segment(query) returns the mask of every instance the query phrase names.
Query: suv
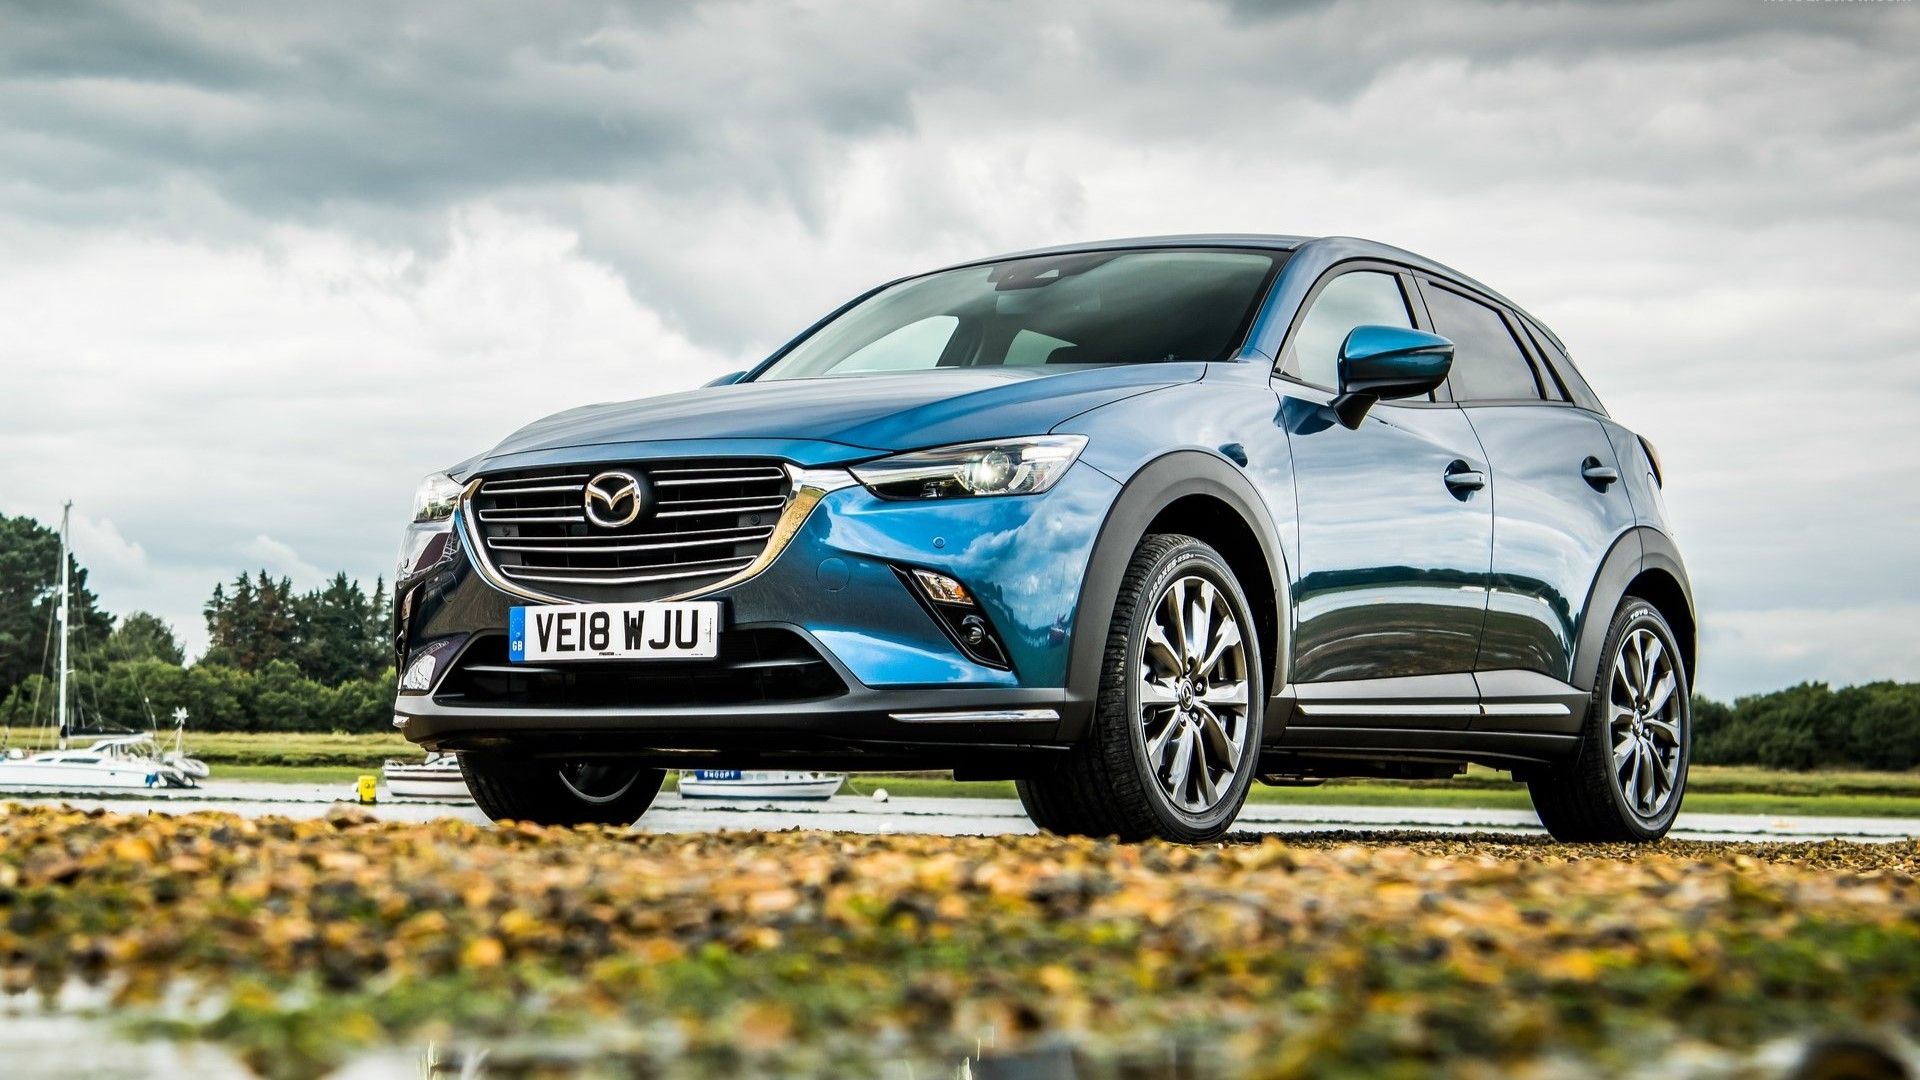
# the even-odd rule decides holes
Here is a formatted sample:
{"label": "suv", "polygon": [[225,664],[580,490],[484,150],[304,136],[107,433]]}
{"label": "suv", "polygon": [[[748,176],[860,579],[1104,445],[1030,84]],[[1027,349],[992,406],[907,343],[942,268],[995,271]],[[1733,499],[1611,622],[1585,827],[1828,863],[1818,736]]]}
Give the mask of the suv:
{"label": "suv", "polygon": [[830,314],[754,368],[694,391],[562,412],[421,483],[396,588],[397,726],[425,748],[455,752],[477,804],[492,817],[551,823],[631,823],[651,804],[667,768],[941,769],[964,779],[1012,778],[1034,823],[1056,833],[1205,842],[1227,831],[1253,783],[1312,784],[1329,777],[1443,778],[1479,762],[1526,782],[1545,827],[1563,840],[1651,840],[1669,830],[1686,787],[1696,618],[1683,565],[1664,523],[1659,461],[1647,441],[1610,419],[1554,333],[1499,294],[1422,256],[1359,239],[1237,235],[1139,239],[1063,247],[973,262],[880,286]]}

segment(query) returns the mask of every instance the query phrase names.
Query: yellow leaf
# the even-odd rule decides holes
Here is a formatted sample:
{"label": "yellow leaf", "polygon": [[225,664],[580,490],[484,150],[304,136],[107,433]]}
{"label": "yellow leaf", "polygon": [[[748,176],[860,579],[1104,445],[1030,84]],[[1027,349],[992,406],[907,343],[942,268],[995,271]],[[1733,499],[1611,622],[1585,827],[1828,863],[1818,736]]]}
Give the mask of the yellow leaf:
{"label": "yellow leaf", "polygon": [[484,969],[498,966],[504,961],[505,949],[500,941],[492,937],[480,937],[469,941],[462,952],[462,961],[464,966],[474,969]]}

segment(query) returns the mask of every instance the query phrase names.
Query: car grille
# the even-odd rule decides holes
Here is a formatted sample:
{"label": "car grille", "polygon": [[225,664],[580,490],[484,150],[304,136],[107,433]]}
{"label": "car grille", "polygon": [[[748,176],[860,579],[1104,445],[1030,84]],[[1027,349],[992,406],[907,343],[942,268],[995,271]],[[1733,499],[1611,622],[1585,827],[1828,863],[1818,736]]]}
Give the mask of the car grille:
{"label": "car grille", "polygon": [[801,635],[777,628],[731,629],[720,636],[719,655],[711,661],[599,661],[565,664],[513,663],[508,660],[506,637],[495,634],[480,636],[466,649],[434,695],[440,705],[475,708],[543,708],[688,707],[804,701],[846,694],[847,686]]}
{"label": "car grille", "polygon": [[[591,465],[506,472],[484,478],[470,505],[487,561],[501,579],[537,593],[587,601],[654,599],[697,591],[746,569],[766,550],[791,493],[788,471],[774,461],[728,459]],[[647,508],[630,524],[611,528],[589,521],[584,508],[586,483],[596,475],[615,468],[639,476],[648,491]]]}

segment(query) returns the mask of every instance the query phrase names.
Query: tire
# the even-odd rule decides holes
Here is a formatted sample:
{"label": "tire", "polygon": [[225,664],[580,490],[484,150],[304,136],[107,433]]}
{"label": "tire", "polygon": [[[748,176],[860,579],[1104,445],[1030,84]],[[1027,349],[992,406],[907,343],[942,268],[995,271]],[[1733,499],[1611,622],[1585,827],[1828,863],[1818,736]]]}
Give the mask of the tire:
{"label": "tire", "polygon": [[1684,797],[1691,750],[1690,681],[1674,634],[1657,609],[1643,599],[1628,596],[1611,622],[1577,751],[1572,759],[1529,780],[1531,798],[1542,823],[1555,839],[1568,842],[1650,842],[1662,838],[1671,827]]}
{"label": "tire", "polygon": [[[1093,720],[1084,738],[1048,771],[1017,781],[1020,798],[1034,824],[1056,834],[1204,843],[1223,836],[1239,812],[1258,767],[1265,695],[1259,644],[1245,595],[1224,559],[1205,543],[1182,534],[1153,534],[1141,541],[1122,579],[1106,644]],[[1183,625],[1208,632],[1203,646],[1168,629],[1176,609]],[[1168,602],[1177,589],[1185,603]],[[1204,625],[1191,617],[1204,608]]]}
{"label": "tire", "polygon": [[560,762],[464,752],[457,755],[463,776],[476,804],[494,822],[509,820],[556,826],[601,825],[632,825],[648,809],[664,781],[664,771],[616,762]]}

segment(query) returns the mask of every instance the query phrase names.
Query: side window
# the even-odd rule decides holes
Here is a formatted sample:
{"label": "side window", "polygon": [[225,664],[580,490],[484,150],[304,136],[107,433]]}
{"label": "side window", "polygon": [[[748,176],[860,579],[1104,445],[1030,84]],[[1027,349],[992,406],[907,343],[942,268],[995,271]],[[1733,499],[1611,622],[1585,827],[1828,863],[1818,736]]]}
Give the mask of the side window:
{"label": "side window", "polygon": [[833,373],[878,372],[929,369],[935,367],[958,326],[958,319],[950,315],[937,315],[902,326],[858,349],[833,367]]}
{"label": "side window", "polygon": [[1449,381],[1455,401],[1465,402],[1495,400],[1538,399],[1542,396],[1532,367],[1501,314],[1491,307],[1444,288],[1423,284],[1423,290],[1435,332],[1455,342],[1455,354]]}
{"label": "side window", "polygon": [[1605,410],[1589,385],[1567,355],[1556,343],[1552,337],[1544,332],[1537,326],[1529,324],[1528,329],[1534,340],[1539,353],[1544,356],[1558,378],[1565,386],[1574,403],[1592,411],[1605,415]]}
{"label": "side window", "polygon": [[1510,313],[1509,318],[1513,333],[1529,356],[1542,396],[1549,401],[1570,403],[1572,398],[1566,384],[1549,360],[1540,344],[1540,337],[1523,316]]}
{"label": "side window", "polygon": [[1379,325],[1412,328],[1407,306],[1396,276],[1378,271],[1353,271],[1335,278],[1315,297],[1291,340],[1283,370],[1310,384],[1330,389],[1338,388],[1337,361],[1340,348],[1354,326]]}

